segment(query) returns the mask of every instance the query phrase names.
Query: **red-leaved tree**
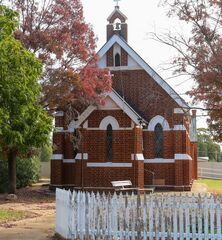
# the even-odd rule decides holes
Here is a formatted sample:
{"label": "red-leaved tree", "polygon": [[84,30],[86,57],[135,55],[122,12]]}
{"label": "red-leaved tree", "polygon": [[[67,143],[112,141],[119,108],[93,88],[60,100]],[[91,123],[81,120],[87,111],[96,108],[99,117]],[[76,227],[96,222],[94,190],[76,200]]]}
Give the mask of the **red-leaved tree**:
{"label": "red-leaved tree", "polygon": [[209,118],[208,122],[210,128],[214,134],[216,140],[222,141],[222,46],[222,0],[163,0],[163,5],[168,7],[168,17],[176,17],[181,21],[190,24],[191,28],[191,32],[190,37],[180,33],[174,34],[170,33],[161,34],[153,33],[154,38],[159,41],[172,47],[178,51],[179,55],[172,63],[175,68],[175,74],[188,74],[195,80],[196,86],[189,92],[194,98],[195,101],[200,101],[204,103],[205,107],[209,114]]}
{"label": "red-leaved tree", "polygon": [[79,106],[99,99],[103,92],[108,92],[111,88],[111,79],[107,69],[99,69],[97,65],[98,58],[95,53],[96,40],[91,26],[85,22],[81,0],[9,0],[14,9],[18,11],[20,18],[20,28],[15,34],[16,38],[20,40],[26,48],[35,54],[44,64],[44,75],[42,76],[43,100],[44,105],[51,109],[64,108],[64,106],[71,106],[77,111]]}

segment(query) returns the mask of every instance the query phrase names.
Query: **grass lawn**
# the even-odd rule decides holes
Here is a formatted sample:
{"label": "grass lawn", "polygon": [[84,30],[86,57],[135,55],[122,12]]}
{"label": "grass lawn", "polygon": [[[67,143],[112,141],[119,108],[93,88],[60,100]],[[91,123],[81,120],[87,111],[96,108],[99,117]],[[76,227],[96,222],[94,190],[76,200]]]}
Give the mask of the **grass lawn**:
{"label": "grass lawn", "polygon": [[7,209],[0,209],[0,223],[3,222],[11,221],[15,221],[23,219],[29,217],[30,213],[23,211],[18,211]]}
{"label": "grass lawn", "polygon": [[217,189],[222,190],[222,180],[218,180],[206,179],[201,179],[199,180],[198,181],[198,182],[203,183],[207,185],[209,189],[215,189],[213,190]]}

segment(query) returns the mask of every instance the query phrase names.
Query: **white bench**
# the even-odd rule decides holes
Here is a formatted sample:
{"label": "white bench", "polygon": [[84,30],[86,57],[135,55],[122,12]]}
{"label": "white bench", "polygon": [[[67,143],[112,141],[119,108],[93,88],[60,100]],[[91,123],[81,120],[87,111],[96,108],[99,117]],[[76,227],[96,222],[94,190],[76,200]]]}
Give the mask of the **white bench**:
{"label": "white bench", "polygon": [[[125,180],[123,181],[112,181],[111,183],[112,185],[115,189],[115,191],[120,191],[135,190],[141,190],[145,192],[149,192],[153,193],[155,189],[155,187],[151,187],[142,189],[134,188],[130,187],[132,186],[132,182],[129,180]],[[124,188],[126,187],[128,186],[128,188]]]}
{"label": "white bench", "polygon": [[120,191],[121,189],[121,191],[126,190],[136,190],[133,188],[124,188],[128,186],[128,187],[132,186],[132,182],[129,180],[125,180],[123,181],[113,181],[111,182],[112,186],[116,189],[115,190],[119,191],[118,190]]}

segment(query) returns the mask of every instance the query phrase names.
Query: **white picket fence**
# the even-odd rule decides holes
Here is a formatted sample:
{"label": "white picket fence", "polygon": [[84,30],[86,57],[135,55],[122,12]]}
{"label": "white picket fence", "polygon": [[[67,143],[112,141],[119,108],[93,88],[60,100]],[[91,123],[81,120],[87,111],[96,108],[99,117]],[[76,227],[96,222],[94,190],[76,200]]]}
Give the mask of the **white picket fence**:
{"label": "white picket fence", "polygon": [[132,194],[118,195],[115,192],[113,195],[97,194],[85,192],[74,192],[58,189],[56,191],[56,232],[66,239],[148,239],[153,240],[162,239],[205,239],[222,239],[221,228],[221,224],[222,206],[219,197],[194,195],[190,196],[166,195],[136,195]]}

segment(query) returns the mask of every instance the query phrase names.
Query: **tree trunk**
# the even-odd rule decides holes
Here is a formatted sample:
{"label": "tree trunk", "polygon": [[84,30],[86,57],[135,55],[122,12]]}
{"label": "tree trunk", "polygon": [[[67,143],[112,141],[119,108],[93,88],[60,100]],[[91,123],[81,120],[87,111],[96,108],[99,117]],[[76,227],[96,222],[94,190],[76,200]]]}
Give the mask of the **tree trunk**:
{"label": "tree trunk", "polygon": [[15,194],[16,188],[16,155],[17,155],[15,151],[11,150],[10,150],[8,154],[8,178],[9,182],[8,191],[9,194]]}

